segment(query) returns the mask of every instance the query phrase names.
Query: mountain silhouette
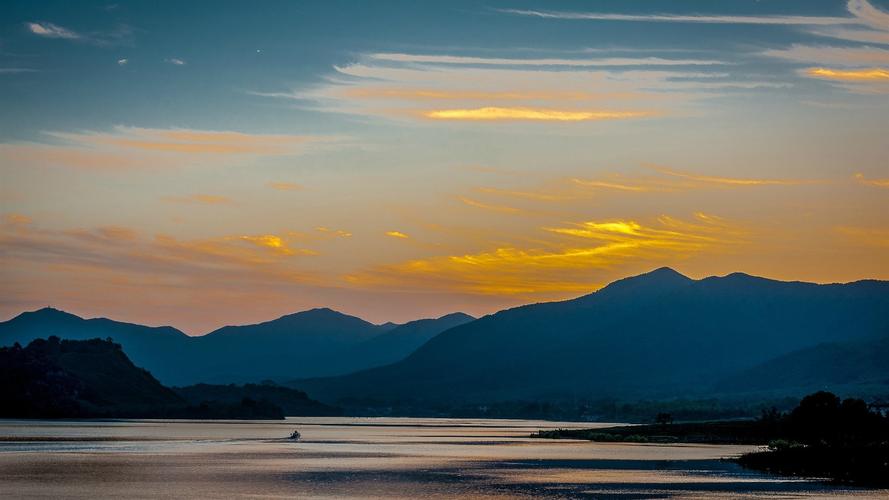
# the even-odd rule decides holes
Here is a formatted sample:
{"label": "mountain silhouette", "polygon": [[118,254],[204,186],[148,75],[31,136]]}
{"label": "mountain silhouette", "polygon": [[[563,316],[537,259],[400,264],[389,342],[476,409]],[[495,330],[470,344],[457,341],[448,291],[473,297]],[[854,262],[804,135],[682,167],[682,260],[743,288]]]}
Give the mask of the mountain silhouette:
{"label": "mountain silhouette", "polygon": [[781,355],[823,343],[875,338],[889,333],[889,282],[869,281],[823,285],[799,282],[782,282],[739,273],[694,280],[666,267],[646,274],[617,281],[592,294],[562,302],[534,304],[503,311],[445,331],[396,364],[338,377],[298,381],[300,387],[321,400],[337,401],[343,398],[366,398],[384,401],[479,402],[520,399],[676,397],[704,393],[712,388],[713,382]]}
{"label": "mountain silhouette", "polygon": [[115,321],[103,318],[87,319],[50,307],[31,312],[25,312],[8,321],[0,323],[0,345],[10,345],[17,341],[24,346],[35,339],[53,336],[69,340],[86,340],[96,338],[110,338],[123,346],[131,359],[140,366],[147,367],[161,380],[174,379],[176,373],[188,366],[190,338],[182,332],[172,327],[151,327]]}
{"label": "mountain silhouette", "polygon": [[135,363],[148,369],[162,382],[173,385],[185,385],[203,382],[225,383],[258,381],[263,379],[307,377],[343,374],[400,360],[429,338],[442,331],[472,318],[463,314],[449,315],[435,320],[420,320],[398,325],[391,324],[375,325],[359,318],[325,308],[308,310],[254,325],[224,327],[202,336],[190,337],[173,327],[150,327],[104,319],[86,319],[51,307],[24,313],[0,325],[0,345],[25,344],[37,338],[46,338],[52,335],[71,340],[110,338],[121,345]]}

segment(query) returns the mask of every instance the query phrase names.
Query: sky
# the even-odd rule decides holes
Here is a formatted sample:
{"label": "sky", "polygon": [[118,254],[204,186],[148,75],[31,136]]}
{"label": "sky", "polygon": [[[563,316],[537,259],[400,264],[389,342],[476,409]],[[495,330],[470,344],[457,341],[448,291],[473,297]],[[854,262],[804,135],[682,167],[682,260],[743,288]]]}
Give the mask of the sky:
{"label": "sky", "polygon": [[589,293],[617,279],[667,265],[695,278],[739,272],[785,280],[845,282],[868,278],[889,279],[889,0],[643,1],[315,2],[84,2],[12,0],[0,5],[0,319],[49,305],[84,316],[178,327],[193,335],[228,324],[247,324],[314,307],[328,307],[376,322],[409,320],[460,311],[478,315],[525,303],[565,299]]}

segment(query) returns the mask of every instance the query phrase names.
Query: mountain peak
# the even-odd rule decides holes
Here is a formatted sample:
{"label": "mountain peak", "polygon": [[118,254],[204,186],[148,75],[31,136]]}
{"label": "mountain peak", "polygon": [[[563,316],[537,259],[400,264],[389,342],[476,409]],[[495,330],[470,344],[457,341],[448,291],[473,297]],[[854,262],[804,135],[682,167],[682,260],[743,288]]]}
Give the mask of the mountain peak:
{"label": "mountain peak", "polygon": [[447,314],[436,319],[442,320],[449,319],[457,320],[470,321],[477,319],[476,318],[468,314],[459,311]]}
{"label": "mountain peak", "polygon": [[24,312],[14,319],[22,318],[49,320],[55,320],[84,319],[75,315],[59,309],[54,308],[50,306],[47,306],[36,310]]}
{"label": "mountain peak", "polygon": [[652,271],[612,282],[597,293],[606,292],[606,293],[621,292],[648,292],[653,291],[658,292],[676,287],[685,285],[694,281],[690,278],[668,267],[661,267]]}

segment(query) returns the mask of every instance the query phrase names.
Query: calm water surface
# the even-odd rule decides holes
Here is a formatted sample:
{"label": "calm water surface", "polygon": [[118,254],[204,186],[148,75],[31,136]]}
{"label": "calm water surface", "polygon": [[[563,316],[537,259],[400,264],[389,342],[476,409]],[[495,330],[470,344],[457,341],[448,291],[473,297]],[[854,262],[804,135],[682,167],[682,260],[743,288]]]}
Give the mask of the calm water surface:
{"label": "calm water surface", "polygon": [[[889,492],[835,488],[813,481],[789,480],[747,471],[720,459],[752,450],[750,446],[668,445],[601,443],[529,439],[529,433],[540,429],[610,425],[513,420],[362,418],[291,418],[284,421],[181,421],[163,420],[83,421],[24,421],[0,420],[0,498],[145,498],[170,497],[237,498],[542,498],[834,498],[838,497],[889,498]],[[282,439],[297,428],[304,438],[296,443]]]}

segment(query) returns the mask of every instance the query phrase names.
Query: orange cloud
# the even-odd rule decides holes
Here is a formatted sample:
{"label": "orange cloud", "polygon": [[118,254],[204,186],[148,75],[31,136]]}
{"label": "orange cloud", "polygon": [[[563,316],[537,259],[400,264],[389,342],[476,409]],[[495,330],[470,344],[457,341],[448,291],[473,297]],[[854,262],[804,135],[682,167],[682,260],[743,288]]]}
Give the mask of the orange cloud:
{"label": "orange cloud", "polygon": [[[581,92],[574,92],[570,91],[560,92],[520,91],[485,91],[463,90],[448,90],[405,88],[352,88],[344,91],[343,96],[357,98],[397,99],[414,100],[469,100],[480,101],[503,100],[583,100],[596,98],[600,99],[604,96]],[[622,97],[631,97],[632,93],[624,93]]]}
{"label": "orange cloud", "polygon": [[446,291],[486,295],[517,295],[536,298],[551,298],[591,291],[599,286],[601,272],[622,264],[634,262],[661,262],[679,259],[701,252],[718,252],[743,242],[744,231],[724,219],[704,214],[697,214],[689,221],[663,216],[648,224],[630,220],[590,221],[558,227],[540,228],[553,237],[544,240],[536,239],[536,246],[501,245],[489,250],[475,253],[417,259],[398,264],[377,267],[365,272],[345,276],[354,286]]}
{"label": "orange cloud", "polygon": [[854,177],[859,183],[871,186],[885,188],[889,188],[889,178],[877,179],[867,179],[864,175],[860,173],[855,173]]}
{"label": "orange cloud", "polygon": [[302,190],[303,186],[299,184],[295,183],[287,182],[270,182],[266,185],[271,188],[282,191],[295,191]]}
{"label": "orange cloud", "polygon": [[482,193],[520,198],[547,202],[568,200],[574,197],[559,194],[556,194],[540,192],[524,191],[485,187],[479,187],[474,189]]}
{"label": "orange cloud", "polygon": [[289,156],[301,153],[307,144],[326,140],[322,137],[310,136],[255,134],[225,131],[209,131],[174,129],[152,129],[128,127],[116,127],[110,132],[73,133],[59,132],[46,132],[47,136],[56,141],[51,143],[10,143],[0,144],[0,154],[9,165],[24,167],[62,166],[71,168],[111,170],[129,168],[154,169],[160,167],[177,167],[199,165],[223,165],[228,159],[273,156]]}
{"label": "orange cloud", "polygon": [[876,68],[853,70],[842,70],[823,68],[818,67],[816,68],[810,68],[805,70],[805,74],[811,77],[850,82],[860,82],[889,81],[889,70],[880,68]]}
{"label": "orange cloud", "polygon": [[249,134],[227,131],[170,130],[135,128],[127,128],[116,134],[55,134],[61,137],[72,137],[76,140],[116,146],[124,148],[151,151],[196,154],[255,154],[266,155],[285,154],[296,146],[305,143],[308,139],[302,136]]}
{"label": "orange cloud", "polygon": [[500,107],[482,107],[484,108],[435,110],[424,112],[423,116],[433,119],[444,120],[497,121],[548,121],[575,122],[595,120],[609,120],[646,117],[654,114],[650,112],[616,111],[576,111],[540,108],[516,107],[512,108]]}
{"label": "orange cloud", "polygon": [[647,166],[663,174],[703,183],[733,186],[749,186],[772,185],[791,185],[812,184],[820,181],[797,179],[769,179],[739,178],[712,176],[698,174],[678,171],[655,165],[648,164]]}
{"label": "orange cloud", "polygon": [[307,255],[317,255],[317,252],[305,249],[296,249],[290,248],[286,241],[280,237],[275,235],[267,234],[252,236],[248,235],[240,236],[240,239],[251,243],[258,246],[270,249],[282,255],[294,255],[298,254]]}
{"label": "orange cloud", "polygon": [[399,231],[388,231],[384,233],[387,236],[397,238],[406,239],[410,237],[406,234]]}
{"label": "orange cloud", "polygon": [[5,223],[13,226],[28,225],[34,221],[31,217],[22,214],[14,213],[7,213],[9,214],[4,214],[3,219]]}
{"label": "orange cloud", "polygon": [[571,181],[585,187],[612,189],[624,191],[641,192],[645,192],[657,190],[649,186],[613,182],[609,181],[593,180],[579,179],[576,178]]}
{"label": "orange cloud", "polygon": [[317,231],[333,237],[351,237],[352,233],[342,230],[337,229],[333,229],[323,226],[319,226],[314,229]]}
{"label": "orange cloud", "polygon": [[193,195],[181,196],[169,196],[162,198],[165,201],[177,203],[190,203],[210,205],[232,205],[236,203],[233,200],[227,197],[219,195],[203,194],[191,194]]}
{"label": "orange cloud", "polygon": [[517,208],[508,206],[487,204],[479,201],[464,197],[458,195],[457,199],[463,203],[470,206],[492,211],[506,213],[518,213],[522,211]]}

